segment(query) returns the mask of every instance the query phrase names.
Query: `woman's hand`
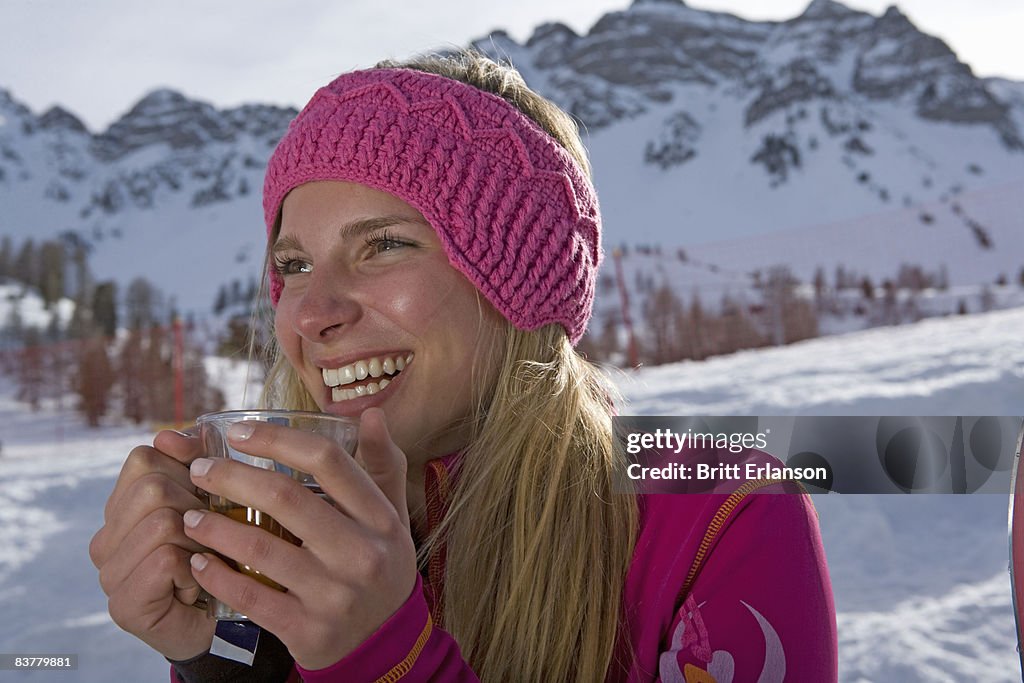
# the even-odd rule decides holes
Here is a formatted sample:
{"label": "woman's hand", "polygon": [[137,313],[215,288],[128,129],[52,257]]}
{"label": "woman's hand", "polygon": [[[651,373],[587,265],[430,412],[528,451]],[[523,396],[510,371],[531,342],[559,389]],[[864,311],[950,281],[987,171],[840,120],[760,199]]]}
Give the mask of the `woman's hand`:
{"label": "woman's hand", "polygon": [[155,436],[153,447],[141,446],[131,450],[104,510],[104,524],[91,541],[89,548],[91,560],[99,570],[100,585],[109,598],[108,608],[114,622],[170,659],[183,660],[201,654],[210,647],[215,623],[206,617],[205,611],[192,606],[201,590],[190,570],[189,557],[205,548],[184,534],[182,513],[202,505],[196,488],[189,479],[188,464],[203,453],[199,439],[164,430]]}
{"label": "woman's hand", "polygon": [[223,459],[198,459],[191,464],[192,482],[205,490],[268,514],[303,541],[298,547],[259,528],[243,524],[216,513],[196,509],[185,516],[186,534],[193,540],[258,571],[288,589],[284,594],[232,569],[210,552],[192,557],[193,573],[201,585],[211,594],[280,637],[298,663],[309,670],[332,666],[364,641],[406,601],[416,583],[416,560],[406,499],[406,458],[388,434],[383,411],[374,407],[362,414],[358,451],[362,466],[328,438],[278,425],[255,422],[240,422],[227,430],[232,447],[245,453],[271,458],[312,475],[334,502],[333,506],[286,475]]}

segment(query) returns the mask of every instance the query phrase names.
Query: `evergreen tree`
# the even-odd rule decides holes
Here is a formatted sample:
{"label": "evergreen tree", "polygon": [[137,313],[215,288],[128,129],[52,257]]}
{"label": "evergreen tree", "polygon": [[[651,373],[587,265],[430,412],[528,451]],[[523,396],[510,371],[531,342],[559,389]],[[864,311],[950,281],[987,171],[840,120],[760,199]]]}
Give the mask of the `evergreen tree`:
{"label": "evergreen tree", "polygon": [[687,315],[680,318],[678,334],[682,342],[682,357],[697,360],[703,360],[708,354],[707,336],[708,330],[707,320],[698,293],[694,289]]}
{"label": "evergreen tree", "polygon": [[85,246],[81,244],[76,244],[73,251],[71,259],[75,277],[73,296],[77,306],[86,305],[90,298],[92,283],[92,279],[87,260],[88,254]]}
{"label": "evergreen tree", "polygon": [[63,243],[56,241],[48,241],[41,244],[40,257],[39,289],[45,305],[49,308],[65,295],[65,283],[66,255]]}
{"label": "evergreen tree", "polygon": [[0,281],[11,276],[12,262],[14,258],[12,240],[10,236],[4,235],[0,241]]}
{"label": "evergreen tree", "polygon": [[863,298],[869,301],[873,301],[875,297],[875,289],[871,279],[866,275],[861,282],[861,289]]}
{"label": "evergreen tree", "polygon": [[38,278],[37,255],[33,240],[29,238],[23,244],[11,267],[11,274],[14,279],[28,286],[35,286],[38,282]]}
{"label": "evergreen tree", "polygon": [[73,312],[66,331],[66,337],[71,340],[80,340],[85,339],[93,335],[95,331],[91,307],[86,302],[76,302]]}
{"label": "evergreen tree", "polygon": [[827,284],[824,269],[819,265],[815,271],[813,281],[815,304],[817,310],[822,311],[826,306]]}
{"label": "evergreen tree", "polygon": [[92,307],[93,318],[100,332],[107,338],[113,338],[116,333],[118,322],[116,300],[116,283],[112,281],[103,281],[96,286],[92,299]]}
{"label": "evergreen tree", "polygon": [[848,284],[847,274],[845,268],[841,265],[837,265],[836,268],[834,278],[834,287],[837,292],[847,288]]}
{"label": "evergreen tree", "polygon": [[125,312],[129,329],[138,330],[150,327],[157,321],[160,295],[155,287],[144,278],[139,277],[132,280],[125,293]]}
{"label": "evergreen tree", "polygon": [[213,313],[216,315],[220,315],[226,309],[228,302],[228,295],[226,287],[222,284],[219,288],[213,307]]}

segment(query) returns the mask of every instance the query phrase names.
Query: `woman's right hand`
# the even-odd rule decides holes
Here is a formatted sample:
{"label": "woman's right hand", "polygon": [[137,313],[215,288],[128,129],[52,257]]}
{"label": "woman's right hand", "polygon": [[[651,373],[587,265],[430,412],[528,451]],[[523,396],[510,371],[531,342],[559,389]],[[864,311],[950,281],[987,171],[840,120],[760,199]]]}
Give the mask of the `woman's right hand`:
{"label": "woman's right hand", "polygon": [[91,560],[99,570],[101,587],[108,597],[108,608],[113,621],[124,630],[136,636],[169,659],[184,660],[202,654],[210,647],[216,622],[206,617],[205,610],[193,606],[201,590],[190,569],[189,559],[193,553],[208,550],[184,535],[182,515],[186,510],[206,507],[190,479],[188,465],[203,454],[199,439],[167,430],[156,434],[153,447],[141,446],[134,448],[127,458],[104,510],[104,525],[93,537],[89,549]]}

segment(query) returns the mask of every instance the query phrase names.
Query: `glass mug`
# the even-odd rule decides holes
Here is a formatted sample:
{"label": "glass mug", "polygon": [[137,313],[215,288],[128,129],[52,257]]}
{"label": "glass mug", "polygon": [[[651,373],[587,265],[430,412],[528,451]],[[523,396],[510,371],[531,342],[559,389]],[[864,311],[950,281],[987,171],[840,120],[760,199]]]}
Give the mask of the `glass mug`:
{"label": "glass mug", "polygon": [[[196,421],[200,438],[207,458],[228,458],[262,469],[272,470],[286,474],[325,499],[329,499],[311,475],[270,459],[240,452],[229,445],[226,433],[231,424],[242,421],[257,421],[283,425],[325,436],[341,446],[349,454],[354,454],[358,435],[358,420],[314,412],[279,410],[237,410],[203,414]],[[257,509],[238,504],[222,496],[210,494],[208,508],[237,521],[259,527],[278,537],[297,545],[302,542],[270,516]],[[207,614],[214,619],[230,621],[247,621],[249,618],[204,592],[207,604]],[[239,564],[228,558],[219,556],[231,567],[277,590],[286,590],[255,568]]]}

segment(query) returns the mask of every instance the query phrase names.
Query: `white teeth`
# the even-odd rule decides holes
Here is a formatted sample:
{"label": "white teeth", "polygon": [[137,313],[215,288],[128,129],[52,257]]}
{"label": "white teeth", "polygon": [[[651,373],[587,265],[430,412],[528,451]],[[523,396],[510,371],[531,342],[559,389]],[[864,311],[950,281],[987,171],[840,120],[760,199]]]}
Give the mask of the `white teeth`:
{"label": "white teeth", "polygon": [[411,362],[414,355],[410,353],[405,356],[385,357],[374,357],[357,361],[351,364],[338,368],[322,368],[323,383],[332,389],[332,397],[334,401],[347,400],[359,396],[377,393],[389,385],[391,380],[383,379],[379,382],[368,382],[363,386],[350,389],[341,389],[345,386],[369,377],[378,378],[388,375],[393,375],[405,369]]}
{"label": "white teeth", "polygon": [[370,382],[365,385],[358,386],[353,389],[346,389],[338,387],[332,388],[332,400],[337,403],[359,397],[377,394],[384,390],[392,381],[384,379],[379,382]]}
{"label": "white teeth", "polygon": [[362,380],[366,378],[369,374],[368,365],[365,361],[358,361],[354,364],[355,366],[355,375],[357,380]]}

